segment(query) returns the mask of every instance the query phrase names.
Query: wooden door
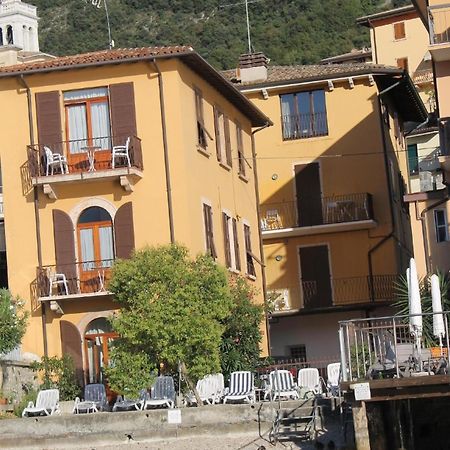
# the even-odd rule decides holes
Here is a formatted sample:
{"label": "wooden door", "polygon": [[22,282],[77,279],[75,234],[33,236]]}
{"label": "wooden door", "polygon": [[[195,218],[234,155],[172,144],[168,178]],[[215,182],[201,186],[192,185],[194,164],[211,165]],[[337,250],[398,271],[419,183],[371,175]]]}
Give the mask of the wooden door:
{"label": "wooden door", "polygon": [[319,308],[333,306],[329,262],[328,249],[327,245],[317,245],[319,246],[301,247],[299,253],[301,276],[301,281],[303,293],[304,308]]}
{"label": "wooden door", "polygon": [[295,182],[297,205],[298,226],[306,226],[319,225],[323,223],[321,191],[319,165],[317,162],[304,165],[295,165]]}

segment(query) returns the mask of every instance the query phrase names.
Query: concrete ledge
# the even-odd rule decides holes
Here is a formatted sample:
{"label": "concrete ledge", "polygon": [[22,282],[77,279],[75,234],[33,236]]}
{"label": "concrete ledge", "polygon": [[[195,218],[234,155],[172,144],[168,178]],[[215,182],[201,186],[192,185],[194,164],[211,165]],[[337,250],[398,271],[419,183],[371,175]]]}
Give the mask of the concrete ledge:
{"label": "concrete ledge", "polygon": [[[13,448],[76,447],[83,443],[91,445],[95,442],[100,443],[126,443],[132,440],[155,440],[209,434],[213,431],[221,434],[234,433],[266,433],[270,428],[278,404],[266,402],[253,405],[218,405],[195,408],[185,408],[181,409],[182,423],[177,425],[167,423],[167,410],[156,410],[78,415],[67,415],[6,420],[0,421],[0,448]],[[297,401],[283,402],[283,408],[295,410],[297,414],[308,414],[311,410],[311,401]]]}

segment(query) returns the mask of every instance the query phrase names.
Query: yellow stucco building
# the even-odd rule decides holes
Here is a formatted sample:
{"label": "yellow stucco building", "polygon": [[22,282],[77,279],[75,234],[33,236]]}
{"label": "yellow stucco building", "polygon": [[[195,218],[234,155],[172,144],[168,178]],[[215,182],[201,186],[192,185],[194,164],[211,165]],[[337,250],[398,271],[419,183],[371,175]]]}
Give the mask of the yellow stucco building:
{"label": "yellow stucco building", "polygon": [[257,134],[257,162],[260,198],[260,212],[266,269],[268,298],[274,302],[274,311],[270,322],[271,352],[274,357],[306,359],[317,367],[339,359],[337,332],[339,320],[383,314],[392,302],[395,292],[394,283],[406,268],[412,252],[408,209],[403,202],[404,182],[401,173],[406,164],[403,121],[422,122],[426,117],[426,110],[409,77],[400,69],[368,64],[349,64],[310,66],[267,66],[267,60],[261,55],[242,56],[239,69],[225,73],[254,104],[273,120],[275,125]]}
{"label": "yellow stucco building", "polygon": [[[263,302],[262,273],[251,128],[269,125],[270,120],[190,47],[158,47],[104,51],[0,68],[0,102],[9,107],[0,125],[7,258],[9,289],[24,298],[31,315],[21,351],[40,355],[72,354],[78,370],[85,370],[86,381],[93,382],[101,379],[101,366],[107,363],[108,341],[113,337],[105,319],[117,308],[108,289],[110,271],[115,259],[129,257],[133,250],[146,246],[176,242],[186,245],[192,254],[207,252],[233,273],[242,273],[258,290],[258,301]],[[268,349],[264,331],[263,353]]]}

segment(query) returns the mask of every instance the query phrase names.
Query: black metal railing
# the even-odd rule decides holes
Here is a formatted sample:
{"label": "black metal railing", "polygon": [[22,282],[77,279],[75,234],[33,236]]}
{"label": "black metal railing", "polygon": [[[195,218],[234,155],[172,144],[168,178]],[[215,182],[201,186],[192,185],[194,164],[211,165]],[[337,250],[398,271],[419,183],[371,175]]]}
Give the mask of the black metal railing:
{"label": "black metal railing", "polygon": [[441,4],[443,5],[430,6],[428,9],[429,25],[430,43],[433,45],[441,44],[450,42],[450,4]]}
{"label": "black metal railing", "polygon": [[282,115],[281,118],[283,130],[283,140],[290,140],[308,138],[328,135],[327,112],[317,112],[319,113],[287,115]]}
{"label": "black metal railing", "polygon": [[[51,144],[35,144],[27,147],[29,173],[33,177],[41,177],[55,175],[63,175],[77,173],[84,173],[107,170],[111,170],[115,168],[132,167],[143,170],[143,163],[141,141],[137,136],[107,136],[98,138],[63,141]],[[125,146],[129,137],[128,155],[129,159],[123,155],[116,155],[113,162],[114,147]]]}
{"label": "black metal railing", "polygon": [[351,194],[334,196],[319,198],[305,197],[301,197],[296,201],[292,201],[276,203],[263,203],[260,208],[261,212],[261,226],[263,231],[300,227],[361,221],[374,219],[372,200],[372,195],[367,193]]}
{"label": "black metal railing", "polygon": [[315,280],[302,281],[301,283],[303,294],[303,304],[304,308],[317,308],[329,306],[345,306],[354,304],[375,302],[380,301],[393,301],[396,297],[396,284],[399,280],[399,275],[377,275],[372,277],[367,276],[363,277],[335,278],[325,281],[321,283]]}
{"label": "black metal railing", "polygon": [[83,294],[107,292],[111,273],[111,269],[114,263],[113,259],[81,262],[70,264],[44,266],[37,269],[36,285],[38,298],[45,297],[61,297],[69,295],[79,295]]}

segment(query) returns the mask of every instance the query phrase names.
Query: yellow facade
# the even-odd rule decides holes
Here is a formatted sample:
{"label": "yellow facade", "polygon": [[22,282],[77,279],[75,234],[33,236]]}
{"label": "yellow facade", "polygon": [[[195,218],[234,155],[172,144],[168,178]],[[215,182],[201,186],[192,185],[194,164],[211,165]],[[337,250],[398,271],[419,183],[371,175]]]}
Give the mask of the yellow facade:
{"label": "yellow facade", "polygon": [[[271,350],[273,356],[306,358],[318,367],[339,359],[337,332],[339,320],[360,317],[366,314],[383,315],[394,296],[394,282],[407,266],[411,251],[410,223],[403,203],[401,170],[406,167],[405,144],[396,108],[387,97],[382,98],[388,113],[382,116],[378,97],[380,90],[370,74],[350,79],[334,75],[312,82],[288,79],[270,83],[278,68],[269,69],[269,80],[241,86],[242,92],[262,111],[274,121],[274,126],[256,134],[261,217],[266,267],[268,298],[275,302],[271,323]],[[327,129],[323,136],[306,136],[287,139],[283,132],[283,95],[299,94],[323,89],[326,107]],[[301,223],[302,210],[299,204],[304,193],[296,187],[297,180],[295,166],[319,164],[321,220],[308,226]],[[320,301],[318,293],[326,279],[313,281],[312,271],[302,261],[302,250],[326,246],[328,259],[309,260],[309,266],[328,265],[331,293],[327,302]]]}
{"label": "yellow facade", "polygon": [[[128,63],[34,74],[23,73],[25,83],[18,77],[10,76],[0,79],[0,96],[2,104],[10,105],[0,130],[3,144],[1,148],[9,289],[26,300],[31,315],[21,351],[44,355],[41,301],[35,291],[39,240],[43,266],[56,265],[53,210],[63,211],[72,221],[78,262],[82,260],[77,221],[83,211],[92,206],[104,208],[113,219],[121,206],[132,203],[135,248],[170,243],[170,237],[159,81],[155,66],[149,62],[138,61],[134,64]],[[260,258],[255,185],[252,167],[251,120],[245,110],[233,104],[208,81],[177,58],[158,61],[162,77],[167,135],[167,150],[172,202],[174,241],[188,246],[192,256],[206,251],[203,203],[211,205],[215,248],[219,264],[225,265],[225,244],[222,225],[222,211],[226,212],[237,221],[237,231],[240,247],[241,273],[245,275],[247,257],[243,226],[247,224],[251,231],[251,252]],[[132,176],[120,176],[109,166],[108,170],[98,170],[68,183],[71,173],[40,177],[37,187],[37,212],[35,216],[34,192],[27,165],[27,147],[30,143],[30,132],[38,145],[39,112],[36,105],[36,93],[59,92],[60,110],[64,111],[63,92],[110,86],[124,82],[132,84],[134,92],[137,136],[141,141],[143,169],[132,171]],[[60,321],[70,322],[78,330],[82,344],[85,331],[92,320],[108,316],[117,307],[107,289],[67,296],[53,290],[46,300],[46,331],[49,355],[61,355]],[[213,105],[219,106],[229,118],[232,161],[232,167],[221,166],[216,158]],[[208,139],[207,151],[199,150],[197,142],[197,125],[194,87],[203,92],[204,125],[212,139]],[[243,154],[248,161],[245,180],[239,175],[235,122],[243,128]],[[263,302],[261,266],[255,262],[256,277],[247,277],[258,290],[257,302]],[[67,118],[61,113],[61,126],[63,141],[69,140]],[[32,129],[28,128],[27,84],[30,90]],[[264,334],[263,353],[268,348]]]}

